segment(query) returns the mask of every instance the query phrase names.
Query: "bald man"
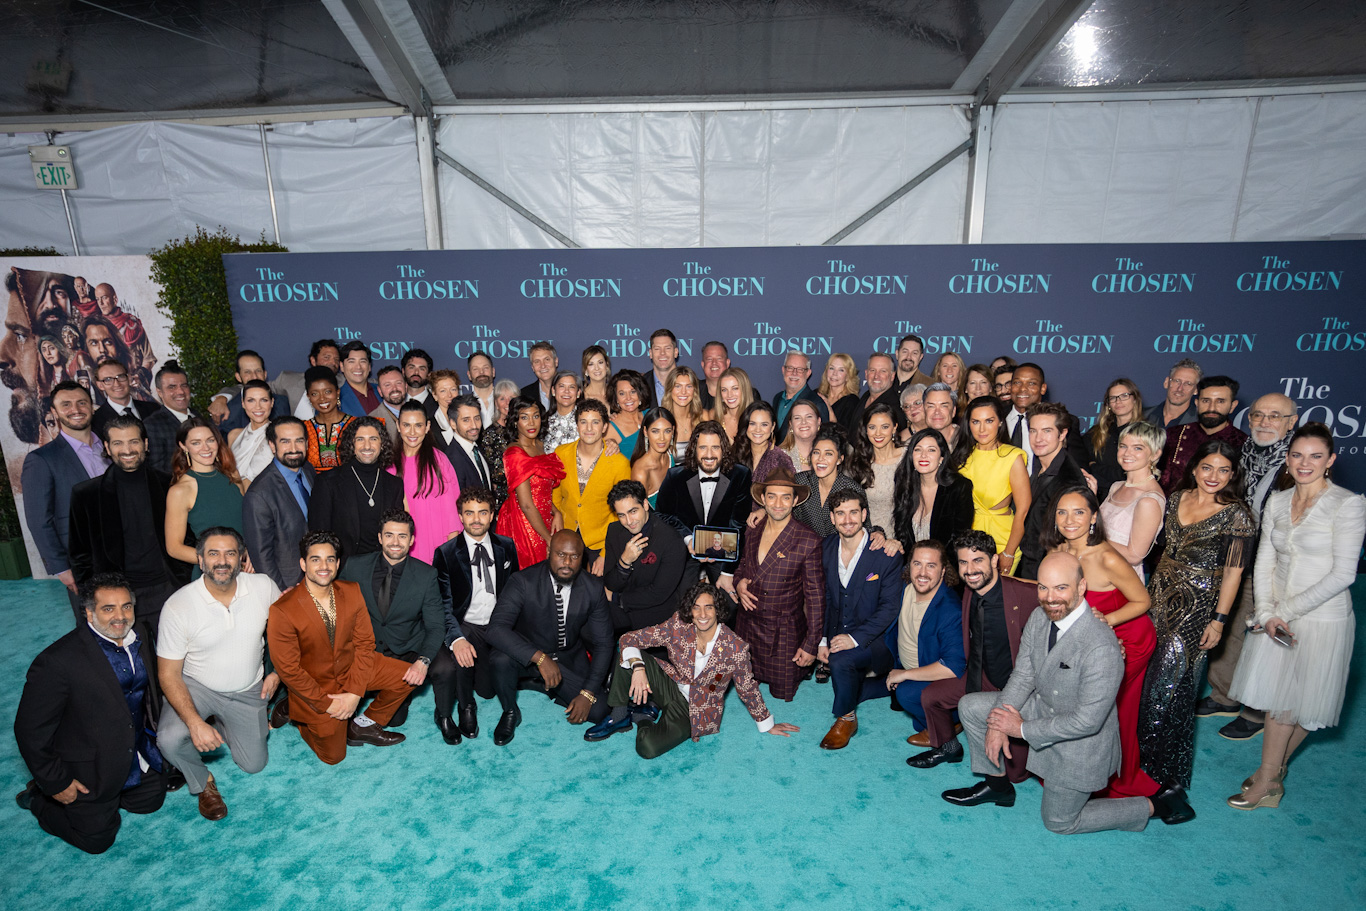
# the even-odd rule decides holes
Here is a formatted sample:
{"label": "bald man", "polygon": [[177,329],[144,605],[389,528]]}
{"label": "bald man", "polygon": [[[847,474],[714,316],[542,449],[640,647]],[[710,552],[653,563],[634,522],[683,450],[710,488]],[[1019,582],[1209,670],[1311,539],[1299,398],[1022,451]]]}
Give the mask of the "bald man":
{"label": "bald man", "polygon": [[1062,835],[1116,829],[1141,831],[1152,815],[1171,825],[1194,817],[1179,786],[1162,788],[1151,798],[1092,799],[1091,793],[1104,787],[1119,766],[1121,751],[1115,700],[1124,670],[1123,654],[1111,628],[1091,611],[1084,599],[1086,584],[1079,560],[1069,554],[1053,553],[1039,565],[1038,594],[1040,609],[1032,614],[1022,634],[1018,658],[1006,687],[1000,692],[967,693],[959,703],[960,718],[969,740],[973,771],[987,777],[976,786],[945,791],[942,797],[959,807],[990,803],[1013,806],[1016,794],[1000,761],[1010,754],[1012,737],[1029,742],[1028,769],[1044,781],[1041,814],[1048,830]]}
{"label": "bald man", "polygon": [[[1249,437],[1242,447],[1240,463],[1245,479],[1247,504],[1259,523],[1267,498],[1275,489],[1275,481],[1285,463],[1290,438],[1297,423],[1298,411],[1295,401],[1280,393],[1270,393],[1257,398],[1248,414]],[[1229,698],[1228,691],[1241,652],[1247,625],[1253,616],[1253,577],[1245,572],[1236,614],[1227,621],[1222,642],[1211,651],[1208,672],[1212,692],[1197,704],[1197,717],[1220,716],[1234,718],[1218,732],[1228,740],[1246,740],[1262,732],[1265,712],[1241,706]]]}

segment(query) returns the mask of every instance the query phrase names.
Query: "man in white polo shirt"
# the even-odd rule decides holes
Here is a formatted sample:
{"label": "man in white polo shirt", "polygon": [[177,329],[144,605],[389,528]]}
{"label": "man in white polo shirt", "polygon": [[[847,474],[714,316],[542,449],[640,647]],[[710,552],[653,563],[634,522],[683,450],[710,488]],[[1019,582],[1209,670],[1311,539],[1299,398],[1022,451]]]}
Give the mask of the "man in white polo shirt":
{"label": "man in white polo shirt", "polygon": [[180,589],[167,600],[162,612],[157,647],[159,678],[167,703],[160,718],[158,739],[163,755],[184,773],[190,794],[198,796],[200,814],[213,822],[227,816],[227,807],[200,755],[227,743],[235,763],[249,775],[261,770],[267,762],[267,706],[280,681],[275,673],[266,674],[263,662],[266,624],[270,606],[282,595],[268,575],[240,572],[246,545],[234,528],[209,528],[198,540],[196,549],[202,577]]}

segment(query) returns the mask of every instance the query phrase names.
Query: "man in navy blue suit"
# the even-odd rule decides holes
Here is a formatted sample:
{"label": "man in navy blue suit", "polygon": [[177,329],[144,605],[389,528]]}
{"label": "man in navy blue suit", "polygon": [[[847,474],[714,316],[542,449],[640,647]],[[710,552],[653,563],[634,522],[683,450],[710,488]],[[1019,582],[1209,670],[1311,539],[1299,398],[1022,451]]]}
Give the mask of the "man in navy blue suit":
{"label": "man in navy blue suit", "polygon": [[870,670],[880,678],[891,668],[891,656],[884,644],[884,634],[896,621],[904,588],[901,557],[870,547],[870,536],[864,526],[868,513],[867,499],[861,490],[851,489],[834,494],[830,504],[831,518],[837,532],[823,541],[823,561],[826,583],[825,630],[817,658],[829,664],[834,694],[834,724],[819,745],[824,749],[843,749],[857,730],[856,708],[861,701],[884,694],[886,689],[879,679],[866,677]]}
{"label": "man in navy blue suit", "polygon": [[888,629],[884,642],[886,650],[894,657],[893,668],[886,677],[885,687],[893,693],[900,708],[911,716],[916,733],[907,742],[928,748],[927,722],[921,699],[924,690],[934,680],[954,678],[965,672],[966,662],[963,641],[961,599],[950,583],[956,578],[946,545],[930,538],[915,544],[910,554],[906,574],[911,587],[906,593],[897,622]]}

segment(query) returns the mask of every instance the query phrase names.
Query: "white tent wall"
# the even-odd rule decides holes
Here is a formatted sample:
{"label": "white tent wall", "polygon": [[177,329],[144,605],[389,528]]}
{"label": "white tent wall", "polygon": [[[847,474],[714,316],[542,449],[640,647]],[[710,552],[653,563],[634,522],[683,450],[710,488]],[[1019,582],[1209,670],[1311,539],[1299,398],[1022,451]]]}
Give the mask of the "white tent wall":
{"label": "white tent wall", "polygon": [[[456,114],[441,118],[437,142],[444,151],[585,247],[631,247],[819,244],[968,137],[968,121],[957,105],[690,112]],[[961,157],[851,236],[849,243],[955,243],[961,238],[967,162]],[[556,247],[558,243],[465,178],[443,166],[440,178],[444,244],[447,248]]]}
{"label": "white tent wall", "polygon": [[[68,193],[83,255],[144,253],[201,226],[211,230],[220,225],[248,240],[274,237],[259,127],[147,122],[58,135],[57,143],[71,146],[80,188]],[[277,124],[267,133],[282,242],[296,252],[425,247],[414,128],[410,118],[373,118]],[[52,245],[62,252],[72,252],[59,194],[34,188],[26,147],[47,142],[42,133],[0,136],[0,246]]]}

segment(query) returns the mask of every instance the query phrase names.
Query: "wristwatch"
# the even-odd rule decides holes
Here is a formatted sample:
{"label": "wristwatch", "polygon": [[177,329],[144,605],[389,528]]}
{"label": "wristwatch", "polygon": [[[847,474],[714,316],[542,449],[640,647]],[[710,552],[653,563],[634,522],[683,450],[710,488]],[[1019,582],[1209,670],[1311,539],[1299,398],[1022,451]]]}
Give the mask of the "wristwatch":
{"label": "wristwatch", "polygon": [[424,666],[430,666],[431,662],[431,658],[424,656],[419,656],[416,660],[424,664]]}

